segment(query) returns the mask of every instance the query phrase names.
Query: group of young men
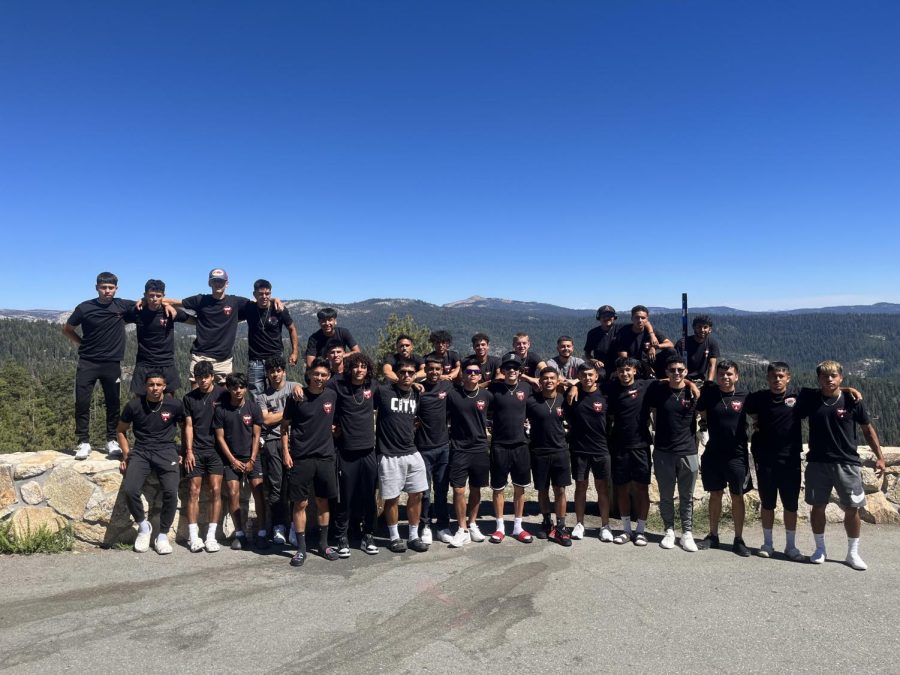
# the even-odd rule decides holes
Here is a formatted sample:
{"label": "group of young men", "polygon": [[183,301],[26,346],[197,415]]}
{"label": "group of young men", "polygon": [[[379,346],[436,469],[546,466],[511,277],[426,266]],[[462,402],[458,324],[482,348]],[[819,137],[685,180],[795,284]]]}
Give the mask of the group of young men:
{"label": "group of young men", "polygon": [[[426,552],[436,538],[454,549],[487,539],[498,544],[510,536],[525,545],[537,537],[566,546],[583,537],[588,485],[593,475],[601,521],[600,541],[646,546],[651,471],[657,479],[664,530],[659,546],[675,547],[675,495],[678,491],[682,549],[718,548],[723,494],[730,490],[735,534],[732,550],[741,557],[751,555],[743,539],[744,494],[752,488],[749,448],[753,455],[762,506],[763,543],[756,552],[763,557],[774,556],[772,529],[777,498],[782,500],[786,533],[785,556],[804,561],[795,541],[801,477],[801,420],[810,420],[805,489],[816,546],[809,562],[825,561],[825,508],[834,489],[844,510],[848,545],[846,562],[855,569],[867,568],[858,551],[861,507],[865,505],[856,440],[857,424],[875,455],[878,474],[885,468],[878,438],[858,391],[842,387],[842,367],[830,359],[817,366],[818,389],[793,389],[787,363],[769,363],[766,389],[750,393],[741,388],[738,363],[721,358],[708,316],[693,319],[694,335],[675,344],[653,329],[646,306],[632,307],[630,324],[618,327],[614,308],[602,305],[579,358],[571,336],[559,336],[556,355],[544,361],[531,350],[528,335],[519,332],[504,356],[490,355],[488,335],[474,334],[471,355],[461,358],[446,330],[431,333],[432,353],[415,356],[411,337],[401,334],[377,381],[375,366],[328,307],[318,313],[320,329],[308,338],[304,384],[286,380],[286,368],[298,361],[298,334],[286,306],[271,296],[271,283],[258,279],[251,300],[226,294],[227,273],[216,268],[208,275],[211,292],[177,301],[165,298],[162,281],[148,280],[143,299],[136,303],[115,298],[117,279],[107,272],[97,277],[98,298],[78,305],[63,331],[80,345],[76,387],[77,459],[88,455],[87,420],[91,390],[99,378],[107,400],[107,452],[122,459],[123,487],[139,530],[134,549],[171,553],[167,533],[174,518],[181,473],[191,480],[187,512],[190,551],[217,551],[222,491],[235,526],[233,550],[295,544],[294,567],[307,561],[307,507],[314,498],[317,516],[316,541],[309,547],[328,561],[349,557],[353,538],[367,554],[376,554],[377,487],[383,500],[390,552]],[[179,402],[170,395],[179,384],[174,365],[174,322],[196,323],[191,365],[192,390]],[[132,398],[118,417],[118,383],[127,322],[137,323],[138,353]],[[151,470],[159,475],[163,496],[160,531],[154,539],[141,502],[141,488]],[[698,475],[710,497],[710,532],[699,542],[692,536],[693,494]],[[249,373],[232,373],[231,360],[239,320],[248,321]],[[256,503],[257,532],[244,533],[239,488],[246,480]],[[531,533],[523,524],[526,489],[531,484],[537,491],[542,523]],[[484,489],[491,488],[494,528],[487,538],[477,522]],[[199,498],[204,480],[210,492],[208,530],[202,539],[199,532]],[[610,480],[623,526],[617,534],[610,529]],[[399,499],[406,492],[407,538],[399,534]],[[575,519],[570,529],[566,491],[574,479]],[[504,519],[507,486],[512,483],[512,533]],[[698,450],[698,423],[709,434],[701,461]],[[287,328],[292,348],[284,359],[282,330]],[[177,426],[182,428],[182,456],[176,450]]]}

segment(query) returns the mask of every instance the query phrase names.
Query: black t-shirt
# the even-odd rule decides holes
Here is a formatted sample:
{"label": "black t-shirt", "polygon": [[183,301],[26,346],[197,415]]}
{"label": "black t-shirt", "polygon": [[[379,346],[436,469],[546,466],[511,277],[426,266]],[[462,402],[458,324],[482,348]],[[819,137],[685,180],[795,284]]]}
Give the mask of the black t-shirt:
{"label": "black t-shirt", "polygon": [[566,418],[570,421],[570,448],[573,453],[588,455],[606,455],[610,453],[607,441],[607,416],[609,412],[606,396],[600,388],[591,393],[585,393],[579,386],[579,398],[572,404],[565,403]]}
{"label": "black t-shirt", "polygon": [[856,401],[842,392],[837,398],[826,398],[819,389],[802,388],[795,408],[798,418],[809,418],[809,451],[806,456],[807,462],[828,462],[861,465],[857,449],[858,444],[856,426],[870,424],[870,418],[862,401]]}
{"label": "black t-shirt", "polygon": [[768,465],[780,463],[800,464],[802,449],[802,430],[801,423],[794,411],[799,395],[796,390],[787,390],[784,394],[774,395],[768,388],[750,393],[747,397],[744,408],[746,415],[757,415],[757,429],[751,437],[751,449],[756,463]]}
{"label": "black t-shirt", "polygon": [[377,413],[376,434],[378,452],[386,456],[394,457],[412,454],[417,451],[415,443],[415,423],[418,404],[418,396],[415,390],[404,392],[395,385],[373,385],[374,405]]}
{"label": "black t-shirt", "polygon": [[616,337],[617,327],[614,323],[608,331],[604,331],[602,326],[597,326],[588,331],[585,341],[583,352],[592,358],[601,361],[607,374],[610,375],[615,372],[615,362],[618,357],[616,346]]}
{"label": "black t-shirt", "polygon": [[241,309],[238,319],[247,321],[248,339],[248,359],[253,360],[264,360],[270,357],[283,355],[282,327],[290,327],[294,323],[287,306],[279,313],[271,302],[264,310],[254,301],[248,301]]}
{"label": "black t-shirt", "polygon": [[308,388],[304,388],[304,401],[297,401],[292,398],[288,399],[282,418],[290,424],[290,437],[289,446],[292,459],[322,458],[327,459],[335,456],[332,430],[338,393],[328,387],[318,394],[311,393]]}
{"label": "black t-shirt", "polygon": [[487,389],[494,396],[490,408],[492,423],[492,442],[496,444],[507,445],[521,444],[526,442],[524,427],[527,403],[532,393],[532,389],[529,384],[521,380],[513,387],[501,381],[491,383]]}
{"label": "black t-shirt", "polygon": [[447,418],[447,400],[454,385],[447,381],[441,380],[433,384],[427,382],[423,383],[424,390],[420,392],[417,413],[420,424],[416,431],[415,441],[419,450],[427,450],[448,445],[449,441]]}
{"label": "black t-shirt", "polygon": [[131,424],[135,442],[134,447],[136,451],[150,452],[157,451],[174,450],[177,425],[184,421],[184,407],[180,401],[167,397],[156,403],[147,402],[146,395],[128,402],[124,408],[120,419],[124,422]]}
{"label": "black t-shirt", "polygon": [[336,325],[334,334],[330,336],[326,336],[320,328],[309,337],[305,354],[307,356],[326,357],[326,345],[330,340],[335,339],[340,340],[347,352],[351,351],[358,344],[348,329]]}
{"label": "black t-shirt", "polygon": [[656,431],[654,447],[658,451],[683,456],[697,454],[695,439],[696,427],[694,423],[694,414],[697,401],[693,397],[688,387],[678,390],[671,389],[666,381],[653,381],[646,394],[647,405],[656,410]]}
{"label": "black t-shirt", "polygon": [[145,304],[140,311],[133,308],[124,317],[125,323],[136,323],[137,345],[136,363],[152,366],[167,367],[175,365],[175,336],[174,323],[179,322],[186,322],[190,316],[181,309],[176,309],[176,316],[174,320],[169,317],[164,306],[153,312]]}
{"label": "black t-shirt", "polygon": [[693,335],[687,338],[687,359],[688,377],[692,379],[706,379],[708,372],[708,365],[711,358],[719,359],[720,353],[719,346],[717,342],[712,336],[708,336],[702,343],[698,343]]}
{"label": "black t-shirt", "polygon": [[435,351],[430,352],[425,358],[432,357],[436,357],[441,359],[444,375],[448,375],[461,361],[459,353],[453,350],[449,350],[446,354],[440,355]]}
{"label": "black t-shirt", "polygon": [[[481,370],[481,382],[489,382],[493,380],[496,372],[500,366],[501,360],[498,356],[487,355],[484,363],[477,363]],[[477,361],[477,358],[475,354],[470,354],[465,360],[471,359]]]}
{"label": "black t-shirt", "polygon": [[210,294],[199,294],[182,299],[183,308],[196,312],[196,336],[191,349],[192,353],[209,357],[218,360],[224,360],[232,357],[241,308],[251,301],[244,297],[225,294],[219,301]]}
{"label": "black t-shirt", "polygon": [[124,356],[126,340],[125,335],[125,315],[135,307],[133,301],[114,298],[110,303],[102,304],[97,297],[79,304],[66,321],[69,326],[82,326],[82,338],[78,350],[79,358],[93,362],[120,362]]}
{"label": "black t-shirt", "polygon": [[532,395],[526,402],[526,415],[531,424],[530,439],[530,445],[532,452],[541,456],[567,450],[566,435],[564,421],[564,397],[558,393],[553,399],[545,399],[542,393],[538,392]]}
{"label": "black t-shirt", "polygon": [[486,451],[488,447],[486,428],[487,420],[487,410],[494,397],[489,391],[480,388],[476,389],[473,397],[471,392],[467,393],[461,386],[455,386],[451,391],[448,398],[448,410],[450,422],[450,439],[454,451],[461,452],[477,452]]}
{"label": "black t-shirt", "polygon": [[205,394],[198,389],[193,389],[184,396],[182,400],[186,416],[191,418],[193,436],[192,449],[195,454],[202,452],[212,452],[216,450],[216,443],[212,425],[216,408],[223,400],[227,400],[229,396],[228,392],[222,387],[218,385],[214,385],[212,390]]}
{"label": "black t-shirt", "polygon": [[[649,332],[645,330],[635,335],[630,324],[622,327],[616,334],[615,341],[615,351],[618,353],[625,352],[629,357],[644,361],[648,361],[647,350],[651,341]],[[654,330],[658,342],[661,343],[668,339],[668,338],[658,330]]]}
{"label": "black t-shirt", "polygon": [[522,362],[522,372],[529,377],[537,377],[538,367],[542,360],[538,354],[532,350],[529,350],[524,360],[514,351],[509,352],[501,358],[501,363],[508,358],[515,358]]}
{"label": "black t-shirt", "polygon": [[223,429],[225,438],[232,455],[241,461],[251,458],[252,450],[253,425],[263,425],[261,411],[256,401],[245,400],[239,408],[232,405],[228,394],[215,408],[213,423],[213,429]]}
{"label": "black t-shirt", "polygon": [[630,449],[644,447],[650,445],[649,420],[649,407],[646,400],[646,394],[652,380],[636,380],[628,387],[623,386],[617,378],[609,382],[604,388],[613,418],[613,427],[609,435],[610,439],[618,449]]}
{"label": "black t-shirt", "polygon": [[731,458],[742,457],[747,453],[748,433],[748,425],[745,408],[748,392],[739,390],[729,393],[722,392],[717,385],[703,386],[696,408],[697,412],[706,412],[709,437],[705,452]]}
{"label": "black t-shirt", "polygon": [[336,403],[335,422],[341,432],[337,439],[338,445],[342,450],[353,451],[371,451],[375,446],[374,405],[374,384],[353,385],[345,376],[334,376],[326,385],[327,389],[336,392]]}

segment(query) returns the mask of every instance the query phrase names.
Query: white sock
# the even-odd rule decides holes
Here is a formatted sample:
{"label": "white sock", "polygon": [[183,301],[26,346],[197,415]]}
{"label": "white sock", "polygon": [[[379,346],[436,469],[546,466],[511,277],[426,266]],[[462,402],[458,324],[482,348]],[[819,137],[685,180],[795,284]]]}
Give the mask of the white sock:
{"label": "white sock", "polygon": [[858,554],[859,538],[852,538],[848,537],[848,556],[857,556]]}
{"label": "white sock", "polygon": [[817,550],[825,551],[825,537],[824,533],[818,534],[814,533],[814,537]]}
{"label": "white sock", "polygon": [[167,541],[168,539],[166,534],[160,533],[157,537],[157,541]]}
{"label": "white sock", "polygon": [[764,541],[764,545],[771,547],[773,544],[773,532],[771,528],[763,528]]}
{"label": "white sock", "polygon": [[795,544],[796,530],[786,530],[786,544],[787,548],[796,548]]}
{"label": "white sock", "polygon": [[505,523],[504,519],[500,518],[496,518],[496,531],[500,532],[505,534]]}
{"label": "white sock", "polygon": [[245,534],[243,530],[236,530],[234,533],[234,537],[243,537]]}
{"label": "white sock", "polygon": [[519,517],[514,518],[514,522],[513,535],[517,535],[523,531],[522,524],[523,518]]}
{"label": "white sock", "polygon": [[189,533],[189,539],[192,541],[199,539],[199,525],[195,523],[188,525]]}
{"label": "white sock", "polygon": [[399,539],[398,525],[388,525],[389,537],[392,541],[398,539]]}
{"label": "white sock", "polygon": [[640,534],[644,533],[646,525],[646,520],[642,519],[638,519],[637,524],[637,533]]}
{"label": "white sock", "polygon": [[145,519],[139,523],[139,532],[142,534],[146,534],[150,532],[151,528],[149,521]]}
{"label": "white sock", "polygon": [[413,541],[419,537],[418,532],[418,525],[410,524],[409,527],[409,533],[408,540]]}
{"label": "white sock", "polygon": [[624,532],[630,536],[632,532],[632,527],[631,520],[630,516],[623,516],[621,519]]}
{"label": "white sock", "polygon": [[217,523],[211,523],[208,525],[207,536],[207,540],[216,539]]}
{"label": "white sock", "polygon": [[267,530],[263,529],[259,529],[257,535],[258,537],[262,537],[264,538],[267,534]]}

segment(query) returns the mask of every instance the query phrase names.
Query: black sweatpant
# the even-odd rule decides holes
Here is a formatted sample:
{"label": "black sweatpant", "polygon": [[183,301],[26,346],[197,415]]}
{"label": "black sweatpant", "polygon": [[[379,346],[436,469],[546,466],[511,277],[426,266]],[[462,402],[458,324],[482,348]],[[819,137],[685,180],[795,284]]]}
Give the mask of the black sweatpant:
{"label": "black sweatpant", "polygon": [[378,468],[375,450],[360,451],[339,451],[337,461],[339,484],[339,500],[336,506],[334,523],[335,527],[335,534],[339,537],[347,535],[351,519],[355,527],[360,525],[362,534],[375,534],[377,511],[375,492],[378,477]]}
{"label": "black sweatpant", "polygon": [[261,452],[262,465],[266,490],[266,500],[270,510],[272,530],[278,525],[289,528],[290,514],[288,507],[288,472],[284,470],[282,455],[282,442],[280,438],[266,441]]}
{"label": "black sweatpant", "polygon": [[176,448],[173,444],[170,448],[156,449],[146,451],[136,448],[129,453],[127,467],[122,487],[125,494],[129,510],[135,522],[139,523],[146,518],[141,498],[143,487],[150,472],[154,471],[159,479],[162,490],[162,507],[160,515],[160,533],[167,534],[172,525],[177,508],[180,473],[180,467]]}
{"label": "black sweatpant", "polygon": [[89,442],[90,411],[91,400],[95,384],[99,379],[103,390],[106,409],[106,441],[116,440],[116,429],[119,419],[121,366],[119,362],[93,362],[80,359],[77,367],[75,381],[75,413],[76,435],[78,443]]}

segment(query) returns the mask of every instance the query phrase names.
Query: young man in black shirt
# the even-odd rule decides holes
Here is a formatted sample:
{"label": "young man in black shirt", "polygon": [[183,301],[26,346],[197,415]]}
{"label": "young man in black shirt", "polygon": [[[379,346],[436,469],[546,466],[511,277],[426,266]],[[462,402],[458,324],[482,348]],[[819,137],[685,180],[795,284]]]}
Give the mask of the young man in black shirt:
{"label": "young man in black shirt", "polygon": [[674,354],[673,343],[664,335],[655,331],[649,319],[649,310],[644,305],[636,305],[631,310],[631,327],[623,327],[616,333],[615,346],[619,357],[630,357],[638,360],[642,363],[643,377],[665,377],[664,371],[669,357]]}
{"label": "young man in black shirt", "polygon": [[415,363],[417,371],[416,376],[416,380],[424,378],[424,360],[413,353],[413,341],[411,336],[404,334],[400,334],[397,338],[395,343],[396,351],[393,355],[388,355],[382,367],[382,371],[385,379],[392,382],[397,382],[399,378],[394,371],[398,359],[403,358],[411,360]]}
{"label": "young man in black shirt", "polygon": [[490,538],[491,543],[501,543],[505,537],[504,509],[505,505],[504,493],[508,480],[512,478],[513,490],[514,524],[512,536],[522,543],[531,543],[532,535],[522,528],[525,502],[525,490],[530,483],[530,458],[525,428],[527,402],[533,392],[530,383],[523,381],[519,370],[525,366],[515,355],[506,355],[500,366],[503,380],[491,384],[487,390],[494,396],[490,408],[492,419],[491,457],[490,466],[490,481],[493,494],[493,504],[496,523],[495,531]]}
{"label": "young man in black shirt", "polygon": [[[537,353],[531,349],[530,339],[527,333],[519,332],[513,338],[512,351],[503,357],[503,359],[514,358],[520,362],[521,366],[519,375],[519,379],[531,385],[534,390],[538,390],[540,386],[538,378],[538,374],[541,369],[547,365]],[[501,375],[504,375],[501,364]]]}
{"label": "young man in black shirt", "polygon": [[374,405],[374,365],[369,357],[361,352],[353,352],[345,358],[343,376],[333,377],[326,386],[337,393],[335,419],[338,456],[339,497],[334,522],[338,544],[338,555],[343,558],[350,557],[349,529],[352,521],[354,533],[360,532],[360,549],[371,556],[379,552],[374,540],[377,515],[375,492],[378,476],[378,464],[375,450]]}
{"label": "young man in black shirt", "polygon": [[[499,357],[493,356],[488,353],[489,348],[490,338],[484,333],[479,332],[472,336],[471,340],[473,349],[473,353],[466,357],[465,361],[470,361],[474,360],[481,371],[481,380],[478,387],[486,388],[488,384],[496,378],[499,378],[499,369],[500,361]],[[465,382],[465,378],[460,378],[459,383]]]}
{"label": "young man in black shirt", "polygon": [[420,521],[422,497],[428,486],[424,462],[415,445],[415,431],[418,395],[412,387],[416,369],[414,363],[402,358],[397,363],[398,383],[373,386],[374,404],[377,414],[376,423],[379,464],[378,470],[382,496],[384,500],[384,514],[390,537],[389,551],[402,554],[408,547],[400,538],[398,529],[399,513],[399,497],[401,492],[407,492],[407,514],[409,525],[408,548],[416,552],[425,552],[429,548],[418,535],[418,525]]}
{"label": "young man in black shirt", "polygon": [[324,558],[332,562],[340,557],[336,549],[327,545],[330,514],[329,500],[338,496],[333,435],[333,425],[337,395],[336,391],[325,387],[331,376],[327,361],[316,357],[307,370],[309,385],[305,388],[302,402],[289,399],[283,412],[281,424],[282,462],[289,471],[290,498],[293,502],[293,522],[298,544],[297,552],[290,561],[291,566],[302,566],[306,558],[306,511],[310,495],[314,493],[318,514],[319,536],[318,552]]}
{"label": "young man in black shirt", "polygon": [[596,320],[601,324],[588,331],[583,350],[584,360],[593,363],[600,373],[602,368],[610,379],[613,375],[618,356],[615,346],[615,339],[617,328],[616,324],[617,316],[615,309],[609,305],[603,305],[597,309]]}
{"label": "young man in black shirt", "polygon": [[667,380],[653,382],[646,395],[647,403],[654,420],[656,429],[653,460],[660,496],[660,514],[664,522],[665,532],[660,546],[665,549],[672,549],[675,543],[674,522],[674,494],[677,483],[679,498],[679,507],[682,530],[681,545],[684,551],[694,552],[698,550],[692,534],[693,493],[699,468],[699,461],[695,439],[695,410],[699,393],[697,387],[686,379],[687,368],[682,357],[676,355],[669,357],[666,363]]}
{"label": "young man in black shirt", "polygon": [[[718,343],[711,335],[713,323],[710,317],[706,315],[696,315],[692,321],[692,327],[695,334],[687,339],[686,354],[688,373],[688,378],[700,386],[707,382],[712,383],[716,381],[716,364],[720,355],[720,351]],[[684,340],[678,340],[677,348],[680,353],[684,350]]]}
{"label": "young man in black shirt", "polygon": [[[448,398],[448,410],[450,421],[450,460],[449,473],[458,525],[457,531],[448,543],[451,547],[459,548],[471,541],[483,542],[485,538],[477,524],[477,517],[481,499],[481,489],[489,484],[490,462],[487,434],[487,410],[494,396],[479,386],[483,374],[479,365],[474,359],[467,359],[463,364],[462,384],[452,388]],[[469,485],[469,494],[467,502],[465,492],[467,480]]]}
{"label": "young man in black shirt", "polygon": [[718,528],[721,516],[724,491],[727,484],[731,498],[734,533],[733,552],[742,557],[747,557],[751,554],[742,537],[745,514],[744,494],[753,488],[749,466],[747,416],[744,408],[748,393],[737,388],[739,380],[739,368],[735,362],[725,359],[716,364],[716,386],[708,385],[703,387],[696,409],[707,423],[710,436],[701,461],[701,476],[704,489],[709,493],[709,533],[701,543],[701,548],[719,548]]}
{"label": "young man in black shirt", "polygon": [[876,430],[862,401],[855,401],[841,390],[842,366],[837,361],[827,360],[816,366],[818,389],[802,389],[795,408],[798,417],[809,419],[809,449],[805,477],[805,500],[812,508],[810,518],[816,546],[810,562],[820,564],[826,560],[824,532],[826,523],[825,512],[832,490],[836,491],[845,513],[844,524],[848,539],[848,550],[845,562],[855,570],[866,570],[867,566],[860,556],[858,550],[861,523],[859,509],[865,507],[866,500],[861,478],[861,463],[857,449],[856,425],[860,426],[866,441],[876,458],[875,469],[876,476],[883,476],[886,467]]}
{"label": "young man in black shirt", "polygon": [[[221,512],[221,492],[224,463],[216,446],[215,435],[212,427],[215,409],[228,394],[223,387],[216,385],[212,363],[202,360],[194,367],[193,378],[197,386],[182,398],[185,415],[185,420],[183,428],[185,477],[189,479],[189,493],[186,511],[189,534],[189,547],[192,552],[216,552],[220,550],[216,535],[217,527]],[[200,539],[198,522],[199,512],[199,501],[204,477],[209,491],[208,527],[205,542]]]}
{"label": "young man in black shirt", "polygon": [[360,348],[350,331],[345,328],[337,326],[337,310],[327,307],[317,311],[317,318],[320,328],[309,337],[305,354],[307,368],[316,357],[327,357],[326,346],[329,340],[338,339],[344,347],[346,353],[359,352]]}
{"label": "young man in black shirt", "polygon": [[[76,307],[63,326],[63,334],[78,347],[79,356],[75,379],[75,427],[77,443],[74,459],[86,460],[91,451],[89,432],[91,399],[95,385],[99,379],[103,391],[106,410],[106,450],[110,458],[121,458],[122,452],[116,439],[119,416],[121,363],[125,349],[125,316],[134,308],[135,302],[116,298],[118,278],[110,272],[101,272],[96,279],[96,289],[98,297],[81,303]],[[74,329],[81,325],[81,336]]]}
{"label": "young man in black shirt", "polygon": [[[539,372],[540,390],[527,400],[526,414],[531,426],[530,434],[531,466],[534,485],[537,490],[542,517],[542,526],[536,536],[542,539],[550,539],[564,546],[572,546],[571,533],[566,524],[566,489],[571,483],[571,469],[564,423],[564,396],[558,392],[559,376],[553,368],[547,366]],[[553,485],[556,520],[555,524],[551,524],[549,490]]]}
{"label": "young man in black shirt", "polygon": [[[430,525],[433,516],[440,541],[448,543],[452,535],[449,530],[449,514],[447,500],[449,485],[449,438],[447,422],[447,400],[453,385],[443,378],[444,368],[443,360],[437,354],[429,354],[425,359],[425,380],[422,384],[417,411],[417,424],[415,442],[425,464],[429,487],[423,497],[419,534],[425,544],[432,544],[433,537]],[[434,498],[429,496],[433,490]]]}
{"label": "young man in black shirt", "polygon": [[609,526],[610,509],[608,487],[611,470],[611,459],[607,439],[607,418],[609,411],[607,398],[599,386],[599,374],[593,363],[582,363],[578,366],[577,377],[579,384],[577,402],[566,402],[565,415],[570,424],[570,445],[572,469],[575,481],[575,500],[576,524],[572,532],[572,539],[582,539],[584,535],[584,519],[589,478],[592,472],[598,497],[598,506],[601,518],[600,541],[613,542],[613,536]]}
{"label": "young man in black shirt", "polygon": [[258,456],[260,446],[259,442],[263,421],[259,405],[249,397],[246,376],[242,373],[230,373],[226,378],[225,384],[228,394],[215,409],[213,425],[217,442],[225,461],[224,480],[230,514],[233,520],[235,531],[231,546],[232,550],[246,550],[250,548],[250,543],[243,530],[243,522],[240,503],[240,486],[246,478],[249,482],[257,515],[258,531],[254,542],[257,548],[264,549],[269,546],[266,536],[266,504],[263,492],[263,475]]}
{"label": "young man in black shirt", "polygon": [[433,351],[428,356],[435,356],[441,359],[443,368],[442,379],[448,381],[456,381],[459,375],[461,361],[459,353],[450,349],[452,342],[452,337],[450,333],[444,330],[439,330],[431,333],[429,339],[433,347]]}
{"label": "young man in black shirt", "polygon": [[[138,532],[134,545],[134,551],[143,552],[149,549],[152,527],[146,516],[141,497],[143,486],[151,470],[157,474],[162,490],[162,506],[160,514],[160,531],[153,545],[159,555],[172,554],[172,547],[168,537],[177,508],[180,465],[175,439],[177,428],[184,421],[184,410],[181,402],[165,395],[166,383],[165,376],[158,372],[148,372],[145,381],[146,394],[129,402],[124,409],[117,427],[118,440],[123,453],[120,469],[124,475],[122,487],[131,515],[138,526]],[[133,429],[135,444],[133,451],[129,448],[127,434],[129,428]]]}
{"label": "young man in black shirt", "polygon": [[259,279],[254,282],[253,300],[242,306],[239,318],[247,322],[248,340],[248,369],[247,374],[250,392],[255,397],[261,394],[266,387],[267,381],[265,362],[268,358],[283,357],[284,352],[282,338],[283,328],[287,328],[291,345],[288,363],[293,366],[297,363],[299,354],[297,329],[287,307],[276,309],[272,296],[272,283],[265,279]]}
{"label": "young man in black shirt", "polygon": [[[605,389],[612,416],[613,427],[610,435],[613,483],[624,531],[613,539],[616,544],[624,544],[631,541],[637,546],[647,546],[645,530],[649,507],[649,486],[651,482],[651,460],[649,422],[649,409],[646,403],[646,394],[653,380],[636,380],[641,364],[636,359],[621,357],[616,360],[616,379],[609,382]],[[637,518],[636,531],[632,532],[631,512],[631,498],[633,494]]]}

